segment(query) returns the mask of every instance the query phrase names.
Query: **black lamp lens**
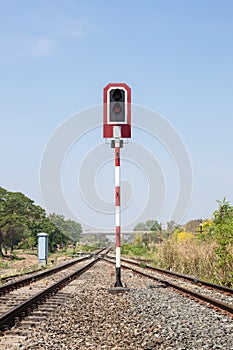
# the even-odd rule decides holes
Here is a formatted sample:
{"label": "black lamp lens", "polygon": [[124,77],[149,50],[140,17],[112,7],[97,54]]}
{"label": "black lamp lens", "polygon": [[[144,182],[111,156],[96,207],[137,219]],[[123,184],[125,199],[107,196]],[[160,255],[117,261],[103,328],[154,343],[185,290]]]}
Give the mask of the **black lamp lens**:
{"label": "black lamp lens", "polygon": [[122,94],[120,90],[121,89],[115,89],[112,96],[115,101],[117,101],[121,100],[122,96]]}

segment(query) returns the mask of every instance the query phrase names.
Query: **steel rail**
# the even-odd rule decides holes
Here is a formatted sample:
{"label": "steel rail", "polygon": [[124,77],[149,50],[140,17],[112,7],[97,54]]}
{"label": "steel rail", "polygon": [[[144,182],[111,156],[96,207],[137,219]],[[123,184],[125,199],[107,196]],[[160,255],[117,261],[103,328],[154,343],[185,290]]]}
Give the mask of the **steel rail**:
{"label": "steel rail", "polygon": [[17,289],[21,287],[29,284],[45,277],[53,274],[69,267],[80,262],[82,262],[91,258],[92,256],[93,255],[89,255],[87,256],[82,258],[76,259],[70,262],[64,264],[58,267],[55,267],[44,271],[32,276],[20,279],[19,281],[8,283],[0,287],[0,296],[5,294],[7,292]]}
{"label": "steel rail", "polygon": [[[126,269],[128,269],[137,274],[141,275],[141,276],[149,278],[161,283],[164,284],[165,287],[169,287],[179,291],[185,294],[193,297],[196,299],[203,301],[224,311],[226,311],[232,315],[233,315],[233,308],[232,306],[227,304],[211,298],[205,295],[199,293],[180,286],[162,279],[143,272],[137,270],[129,266],[122,264],[121,266]],[[107,259],[110,257],[104,257],[103,260],[110,263],[114,265],[114,261]]]}
{"label": "steel rail", "polygon": [[0,282],[5,281],[7,281],[9,279],[20,277],[26,276],[34,273],[41,272],[41,269],[37,269],[35,270],[34,270],[23,273],[20,274],[20,273],[8,276],[6,276],[0,277]]}
{"label": "steel rail", "polygon": [[51,295],[56,293],[60,289],[82,274],[89,269],[100,260],[97,258],[85,266],[78,270],[72,273],[68,276],[62,279],[51,286],[38,293],[7,312],[0,316],[0,331],[4,331],[5,327],[10,326],[14,324],[16,318],[20,318],[23,314],[27,314],[29,310],[33,308]]}
{"label": "steel rail", "polygon": [[[124,262],[129,263],[138,267],[148,269],[152,271],[157,272],[171,276],[182,278],[192,282],[192,283],[202,285],[211,288],[228,293],[233,295],[233,289],[225,286],[220,285],[205,281],[202,280],[194,277],[182,274],[167,270],[165,270],[145,264],[141,265],[141,262],[137,262],[124,258],[120,259]],[[108,258],[113,259],[115,259],[115,257],[109,256],[108,257]]]}
{"label": "steel rail", "polygon": [[95,254],[93,255],[98,256],[99,255],[101,257],[105,256],[112,250],[113,246],[109,246],[109,247],[106,248],[106,247],[102,249],[102,250]]}
{"label": "steel rail", "polygon": [[[113,247],[104,247],[82,258],[79,258],[66,263],[58,267],[51,268],[42,272],[40,272],[32,276],[23,278],[18,281],[13,282],[5,284],[2,286],[0,286],[0,296],[5,294],[6,293],[19,288],[23,286],[25,286],[31,283],[60,271],[80,262],[82,262],[93,257],[94,256],[95,257],[99,255],[100,254],[104,255],[108,253],[112,248]],[[106,249],[106,253],[102,253],[105,251]],[[20,275],[16,276],[20,278]],[[12,278],[14,277],[13,275]]]}

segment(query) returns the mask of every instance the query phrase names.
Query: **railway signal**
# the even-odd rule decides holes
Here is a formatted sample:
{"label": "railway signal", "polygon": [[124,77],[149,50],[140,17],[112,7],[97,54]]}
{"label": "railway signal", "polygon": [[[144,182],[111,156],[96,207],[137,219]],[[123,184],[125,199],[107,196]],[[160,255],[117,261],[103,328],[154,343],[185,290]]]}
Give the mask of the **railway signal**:
{"label": "railway signal", "polygon": [[131,90],[127,84],[123,83],[112,83],[107,85],[104,89],[104,109],[103,132],[103,138],[131,138]]}
{"label": "railway signal", "polygon": [[127,138],[131,138],[131,89],[126,83],[109,83],[104,89],[103,131],[103,137],[107,139],[111,138],[111,147],[115,149],[115,206],[116,208],[115,213],[116,227],[115,225],[116,241],[116,282],[113,288],[108,291],[112,292],[125,291],[129,288],[124,287],[121,281],[121,264],[120,247],[121,225],[121,211],[120,176],[120,150],[123,146],[123,139]]}
{"label": "railway signal", "polygon": [[122,89],[117,88],[115,89],[110,90],[110,100],[109,117],[109,121],[112,122],[125,122],[125,91]]}

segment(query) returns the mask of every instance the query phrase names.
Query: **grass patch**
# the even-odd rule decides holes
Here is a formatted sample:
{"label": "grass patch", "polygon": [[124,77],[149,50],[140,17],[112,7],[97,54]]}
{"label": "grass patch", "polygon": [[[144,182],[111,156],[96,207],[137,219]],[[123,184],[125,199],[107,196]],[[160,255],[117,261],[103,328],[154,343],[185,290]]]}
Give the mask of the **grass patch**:
{"label": "grass patch", "polygon": [[82,245],[78,245],[76,249],[76,252],[82,251],[80,252],[85,253],[90,253],[96,250],[97,250],[97,248],[93,246],[85,245],[86,246]]}
{"label": "grass patch", "polygon": [[50,258],[54,256],[58,257],[65,256],[69,256],[73,253],[73,249],[61,249],[63,250],[58,250],[53,253],[49,253],[49,256]]}
{"label": "grass patch", "polygon": [[140,267],[145,268],[147,268],[147,264],[143,262],[141,262],[140,265]]}
{"label": "grass patch", "polygon": [[147,252],[148,248],[147,250],[142,244],[127,244],[127,243],[122,246],[121,251],[123,255],[131,255],[139,257],[144,256]]}
{"label": "grass patch", "polygon": [[82,254],[87,254],[92,252],[96,250],[96,247],[91,246],[87,246],[79,245],[75,248],[75,250],[72,248],[67,248],[59,250],[53,253],[49,253],[49,259],[50,261],[53,260],[56,262],[59,258],[68,258],[72,257],[74,253],[77,254],[80,252],[84,253]]}
{"label": "grass patch", "polygon": [[155,246],[151,247],[146,247],[142,244],[141,243],[135,244],[131,244],[127,243],[122,245],[121,250],[122,255],[130,257],[134,257],[152,261],[151,262],[151,264],[156,264],[157,262],[157,249]]}
{"label": "grass patch", "polygon": [[10,268],[9,264],[6,262],[0,262],[0,268],[4,268],[5,269]]}

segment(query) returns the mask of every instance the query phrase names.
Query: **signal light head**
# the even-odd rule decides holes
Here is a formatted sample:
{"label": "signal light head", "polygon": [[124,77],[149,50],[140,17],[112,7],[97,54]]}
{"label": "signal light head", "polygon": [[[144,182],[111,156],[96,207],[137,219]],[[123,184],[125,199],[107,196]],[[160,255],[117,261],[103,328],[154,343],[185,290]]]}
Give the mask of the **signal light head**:
{"label": "signal light head", "polygon": [[122,93],[120,89],[117,89],[113,90],[112,98],[116,101],[120,101],[122,98]]}
{"label": "signal light head", "polygon": [[[104,87],[104,128],[103,132],[104,138],[131,138],[131,89],[127,84],[123,83],[111,83]],[[116,129],[120,131],[116,134]]]}
{"label": "signal light head", "polygon": [[122,109],[120,103],[115,103],[112,109],[113,113],[118,114],[122,112]]}
{"label": "signal light head", "polygon": [[123,123],[125,122],[126,115],[125,110],[126,110],[125,101],[126,95],[125,97],[125,92],[124,90],[117,87],[118,88],[112,89],[109,92],[110,111],[109,116],[109,120],[110,122]]}

